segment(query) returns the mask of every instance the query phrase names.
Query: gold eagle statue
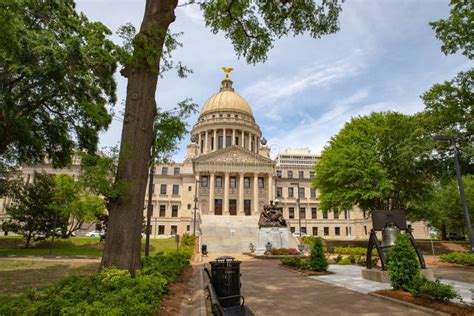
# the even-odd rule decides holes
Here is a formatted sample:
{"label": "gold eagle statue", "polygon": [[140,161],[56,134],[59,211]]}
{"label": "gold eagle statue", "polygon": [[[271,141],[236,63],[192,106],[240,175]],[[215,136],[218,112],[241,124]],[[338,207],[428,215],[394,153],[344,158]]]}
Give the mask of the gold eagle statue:
{"label": "gold eagle statue", "polygon": [[226,79],[229,79],[229,75],[233,70],[233,68],[231,67],[222,67],[222,69],[226,76]]}

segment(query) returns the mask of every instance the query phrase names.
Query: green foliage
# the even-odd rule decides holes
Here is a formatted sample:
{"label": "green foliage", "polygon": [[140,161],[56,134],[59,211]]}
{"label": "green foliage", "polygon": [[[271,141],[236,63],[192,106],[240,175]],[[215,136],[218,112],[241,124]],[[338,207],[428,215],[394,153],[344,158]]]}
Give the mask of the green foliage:
{"label": "green foliage", "polygon": [[16,1],[3,1],[0,5],[1,34],[0,41],[0,123],[0,155],[18,162],[42,162],[46,154],[55,166],[64,166],[71,162],[71,156],[75,147],[95,153],[100,131],[106,129],[111,121],[108,105],[116,102],[116,84],[113,76],[116,70],[117,58],[116,54],[117,46],[107,38],[111,33],[104,25],[98,22],[89,22],[85,15],[76,13],[74,0],[53,0],[49,1],[20,0]]}
{"label": "green foliage", "polygon": [[354,118],[344,126],[337,135],[331,138],[328,146],[324,149],[321,159],[314,167],[316,175],[313,179],[313,186],[320,191],[321,209],[328,210],[333,208],[348,209],[355,204],[364,210],[391,209],[401,209],[413,214],[414,210],[414,202],[423,200],[430,191],[432,186],[431,173],[423,169],[423,165],[429,157],[431,151],[427,152],[427,148],[431,148],[430,143],[421,138],[423,130],[420,130],[418,117],[410,116],[394,112],[385,112]]}
{"label": "green foliage", "polygon": [[335,247],[334,249],[334,253],[336,254],[355,255],[361,256],[366,255],[367,251],[367,249],[366,248],[358,247]]}
{"label": "green foliage", "polygon": [[448,254],[442,255],[439,257],[441,261],[445,262],[450,263],[460,264],[470,266],[474,266],[474,255],[473,253],[463,252],[453,252]]}
{"label": "green foliage", "polygon": [[196,239],[197,238],[193,235],[191,235],[186,233],[181,236],[181,246],[194,248],[195,243]]}
{"label": "green foliage", "polygon": [[454,290],[453,286],[446,284],[442,284],[438,279],[434,282],[426,282],[420,286],[419,294],[429,296],[438,301],[445,302],[455,298],[459,298],[461,296]]}
{"label": "green foliage", "polygon": [[300,258],[302,257],[290,257],[286,258],[283,258],[280,260],[283,265],[299,268],[301,269],[305,267],[306,266],[305,261],[307,260]]}
{"label": "green foliage", "polygon": [[310,256],[308,262],[310,268],[314,271],[326,271],[328,267],[328,262],[325,256],[323,248],[321,239],[320,238],[316,238],[313,242],[311,249]]}
{"label": "green foliage", "polygon": [[62,314],[75,315],[154,315],[158,310],[163,297],[169,290],[170,284],[176,280],[189,265],[189,257],[182,253],[175,252],[165,255],[161,253],[145,259],[143,269],[137,273],[137,277],[132,278],[127,270],[105,269],[100,273],[89,276],[72,276],[65,279],[56,285],[46,289],[43,293],[34,292],[30,291],[21,297],[0,306],[0,315],[58,315]]}
{"label": "green foliage", "polygon": [[390,250],[388,258],[388,270],[391,282],[394,289],[400,289],[408,290],[413,287],[413,280],[420,271],[420,267],[418,262],[416,253],[410,242],[409,234],[400,234],[397,238],[394,246]]}
{"label": "green foliage", "polygon": [[203,1],[200,5],[203,12],[206,25],[215,34],[221,31],[230,39],[238,56],[243,56],[250,63],[265,61],[268,52],[272,47],[275,40],[288,35],[299,35],[307,33],[314,38],[319,38],[323,35],[331,34],[339,31],[338,19],[341,9],[341,1],[331,0],[319,2],[311,1],[235,1],[216,0],[212,1]]}
{"label": "green foliage", "polygon": [[418,273],[413,279],[410,288],[408,288],[408,290],[413,296],[418,297],[422,295],[421,290],[421,289],[424,285],[428,283],[428,280],[420,273]]}

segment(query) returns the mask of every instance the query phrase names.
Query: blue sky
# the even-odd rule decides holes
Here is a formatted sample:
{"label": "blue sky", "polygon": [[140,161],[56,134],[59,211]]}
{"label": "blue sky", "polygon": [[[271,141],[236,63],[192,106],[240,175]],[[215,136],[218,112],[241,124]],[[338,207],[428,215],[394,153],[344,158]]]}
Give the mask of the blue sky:
{"label": "blue sky", "polygon": [[[205,27],[198,7],[189,6],[177,9],[177,20],[171,26],[172,32],[185,32],[181,39],[184,47],[174,52],[174,60],[180,60],[194,71],[187,79],[180,79],[172,71],[159,81],[156,95],[158,106],[165,109],[175,106],[177,102],[189,97],[200,106],[213,94],[218,91],[220,83],[224,76],[220,68],[228,65],[235,69],[231,76],[236,91],[248,101],[274,155],[290,147],[307,147],[316,153],[320,153],[331,136],[335,135],[351,117],[368,114],[373,111],[391,110],[406,113],[414,113],[424,108],[419,96],[435,83],[450,79],[459,71],[473,66],[462,56],[445,56],[440,49],[440,44],[428,23],[449,16],[448,0],[355,0],[344,3],[339,32],[320,39],[313,39],[308,36],[290,37],[276,42],[265,63],[250,65],[237,58],[229,41],[221,34],[214,35]],[[84,12],[91,20],[101,21],[114,32],[123,24],[130,22],[138,28],[143,15],[145,0],[77,0],[77,9]],[[119,144],[121,132],[121,122],[118,118],[100,138],[101,147]],[[125,97],[126,81],[117,74],[119,100],[113,111],[119,114],[123,109],[122,101]],[[175,156],[176,161],[182,161],[190,137],[186,137]],[[197,118],[197,114],[189,120],[190,129]],[[114,35],[113,40],[120,42],[119,38]]]}

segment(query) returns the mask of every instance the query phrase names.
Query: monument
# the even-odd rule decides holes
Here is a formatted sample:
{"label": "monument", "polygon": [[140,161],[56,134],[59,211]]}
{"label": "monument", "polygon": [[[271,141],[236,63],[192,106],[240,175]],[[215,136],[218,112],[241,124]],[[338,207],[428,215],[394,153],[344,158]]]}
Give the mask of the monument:
{"label": "monument", "polygon": [[271,248],[294,248],[292,244],[295,243],[294,238],[290,233],[287,227],[286,222],[283,217],[283,209],[277,207],[277,202],[270,201],[270,205],[264,205],[264,208],[260,215],[258,225],[259,227],[257,243],[257,248],[255,254],[258,256],[267,254]]}

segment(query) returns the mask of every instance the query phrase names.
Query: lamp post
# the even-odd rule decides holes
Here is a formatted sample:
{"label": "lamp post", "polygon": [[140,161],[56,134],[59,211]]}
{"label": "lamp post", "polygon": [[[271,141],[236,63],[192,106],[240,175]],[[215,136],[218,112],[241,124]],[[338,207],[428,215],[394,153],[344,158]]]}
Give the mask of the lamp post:
{"label": "lamp post", "polygon": [[296,199],[298,215],[299,223],[299,237],[301,238],[301,219],[300,202],[300,186],[299,182],[294,182],[289,184],[297,187],[297,199]]}
{"label": "lamp post", "polygon": [[463,185],[458,157],[458,152],[455,138],[451,136],[435,135],[433,138],[434,140],[450,142],[454,149],[454,154],[455,168],[459,191],[465,219],[467,227],[469,237],[471,252],[472,254],[474,251],[474,240],[468,208]]}

